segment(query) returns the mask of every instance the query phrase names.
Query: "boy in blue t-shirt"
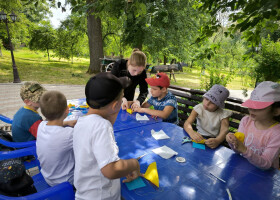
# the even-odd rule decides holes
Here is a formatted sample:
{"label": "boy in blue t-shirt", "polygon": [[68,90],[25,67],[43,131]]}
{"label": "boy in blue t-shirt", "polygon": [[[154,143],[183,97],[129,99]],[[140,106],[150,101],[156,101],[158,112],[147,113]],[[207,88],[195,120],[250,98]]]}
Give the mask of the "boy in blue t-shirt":
{"label": "boy in blue t-shirt", "polygon": [[42,117],[38,114],[37,110],[39,109],[39,100],[43,93],[43,92],[47,90],[37,82],[25,82],[21,88],[20,93],[20,95],[25,105],[24,107],[20,108],[14,116],[12,126],[12,136],[14,141],[17,142],[25,142],[35,140],[37,136],[37,131],[38,127],[42,120]]}
{"label": "boy in blue t-shirt", "polygon": [[[168,88],[170,84],[170,81],[168,77],[165,73],[158,73],[154,76],[150,78],[145,78],[146,82],[150,85],[151,89],[150,90],[152,96],[148,101],[143,103],[141,106],[141,108],[137,108],[132,111],[135,111],[141,113],[145,113],[162,118],[164,122],[168,122],[176,124],[178,124],[178,113],[177,102],[176,98],[172,93],[168,91]],[[150,109],[149,106],[154,106],[154,109]]]}

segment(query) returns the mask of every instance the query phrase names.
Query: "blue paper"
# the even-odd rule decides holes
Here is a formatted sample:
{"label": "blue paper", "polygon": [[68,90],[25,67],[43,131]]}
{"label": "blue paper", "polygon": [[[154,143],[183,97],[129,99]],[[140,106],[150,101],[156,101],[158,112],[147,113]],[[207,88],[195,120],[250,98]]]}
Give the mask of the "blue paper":
{"label": "blue paper", "polygon": [[128,190],[133,190],[138,188],[145,187],[146,185],[143,181],[141,177],[138,177],[138,178],[130,182],[126,183],[125,183],[128,188]]}
{"label": "blue paper", "polygon": [[203,144],[201,144],[193,142],[193,147],[196,148],[205,150],[205,145]]}

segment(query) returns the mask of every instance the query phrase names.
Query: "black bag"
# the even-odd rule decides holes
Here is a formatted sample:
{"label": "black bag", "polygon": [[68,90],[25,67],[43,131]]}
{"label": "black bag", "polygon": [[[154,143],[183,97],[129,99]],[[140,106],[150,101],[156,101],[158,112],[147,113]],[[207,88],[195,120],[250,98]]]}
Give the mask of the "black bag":
{"label": "black bag", "polygon": [[[34,183],[32,178],[26,173],[22,158],[14,158],[12,159],[8,159],[0,161],[0,194],[2,194],[8,196],[24,196],[30,194],[37,193],[36,189],[33,184]],[[7,141],[12,141],[12,137],[9,134],[2,130],[0,130],[0,138]],[[0,150],[3,151],[11,151],[16,149],[9,147],[0,144]]]}

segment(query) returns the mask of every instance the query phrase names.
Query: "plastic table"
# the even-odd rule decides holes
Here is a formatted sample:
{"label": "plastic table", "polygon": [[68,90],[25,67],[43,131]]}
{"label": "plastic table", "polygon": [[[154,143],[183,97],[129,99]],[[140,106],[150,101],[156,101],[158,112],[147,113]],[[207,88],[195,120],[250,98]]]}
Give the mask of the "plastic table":
{"label": "plastic table", "polygon": [[[193,148],[191,143],[181,144],[182,138],[188,134],[180,127],[173,124],[162,122],[138,127],[132,129],[119,131],[114,134],[119,148],[119,156],[123,159],[136,158],[146,153],[149,153],[139,160],[141,169],[141,173],[145,173],[148,166],[151,162],[156,162],[159,176],[159,183],[160,187],[158,188],[145,180],[146,185],[145,187],[129,191],[126,185],[122,183],[121,188],[122,198],[127,199],[141,200],[146,199],[197,199],[201,200],[218,199],[230,199],[226,190],[228,188],[233,199],[237,200],[242,199],[246,200],[251,199],[258,200],[279,199],[280,195],[280,170],[272,169],[265,171],[257,168],[251,164],[244,158],[225,147],[221,146],[214,150],[207,147],[205,150]],[[175,156],[166,160],[155,154],[150,150],[165,145],[178,152],[178,156],[185,157],[186,163],[180,163],[176,161]],[[151,128],[156,131],[163,130],[166,134],[170,136],[170,139],[160,140],[155,140],[151,135]],[[216,178],[217,176],[226,182],[225,183]]]}

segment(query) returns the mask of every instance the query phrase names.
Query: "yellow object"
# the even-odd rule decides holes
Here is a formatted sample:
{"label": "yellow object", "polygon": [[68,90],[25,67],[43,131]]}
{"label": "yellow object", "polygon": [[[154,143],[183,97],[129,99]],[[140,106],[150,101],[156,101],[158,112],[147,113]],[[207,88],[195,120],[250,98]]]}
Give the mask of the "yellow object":
{"label": "yellow object", "polygon": [[244,133],[238,132],[237,132],[234,134],[237,139],[243,143],[245,138],[245,137]]}
{"label": "yellow object", "polygon": [[75,105],[70,103],[68,105],[69,108],[74,107],[75,107]]}
{"label": "yellow object", "polygon": [[151,163],[148,167],[148,170],[147,168],[145,175],[144,173],[144,178],[145,178],[151,182],[158,187],[159,187],[159,180],[157,168],[156,162]]}
{"label": "yellow object", "polygon": [[90,106],[86,105],[82,105],[78,107],[82,108],[88,108]]}
{"label": "yellow object", "polygon": [[205,139],[202,140],[198,142],[197,142],[194,140],[191,141],[199,144],[204,144],[205,143]]}
{"label": "yellow object", "polygon": [[129,108],[125,110],[130,114],[134,113],[133,112],[132,109]]}

